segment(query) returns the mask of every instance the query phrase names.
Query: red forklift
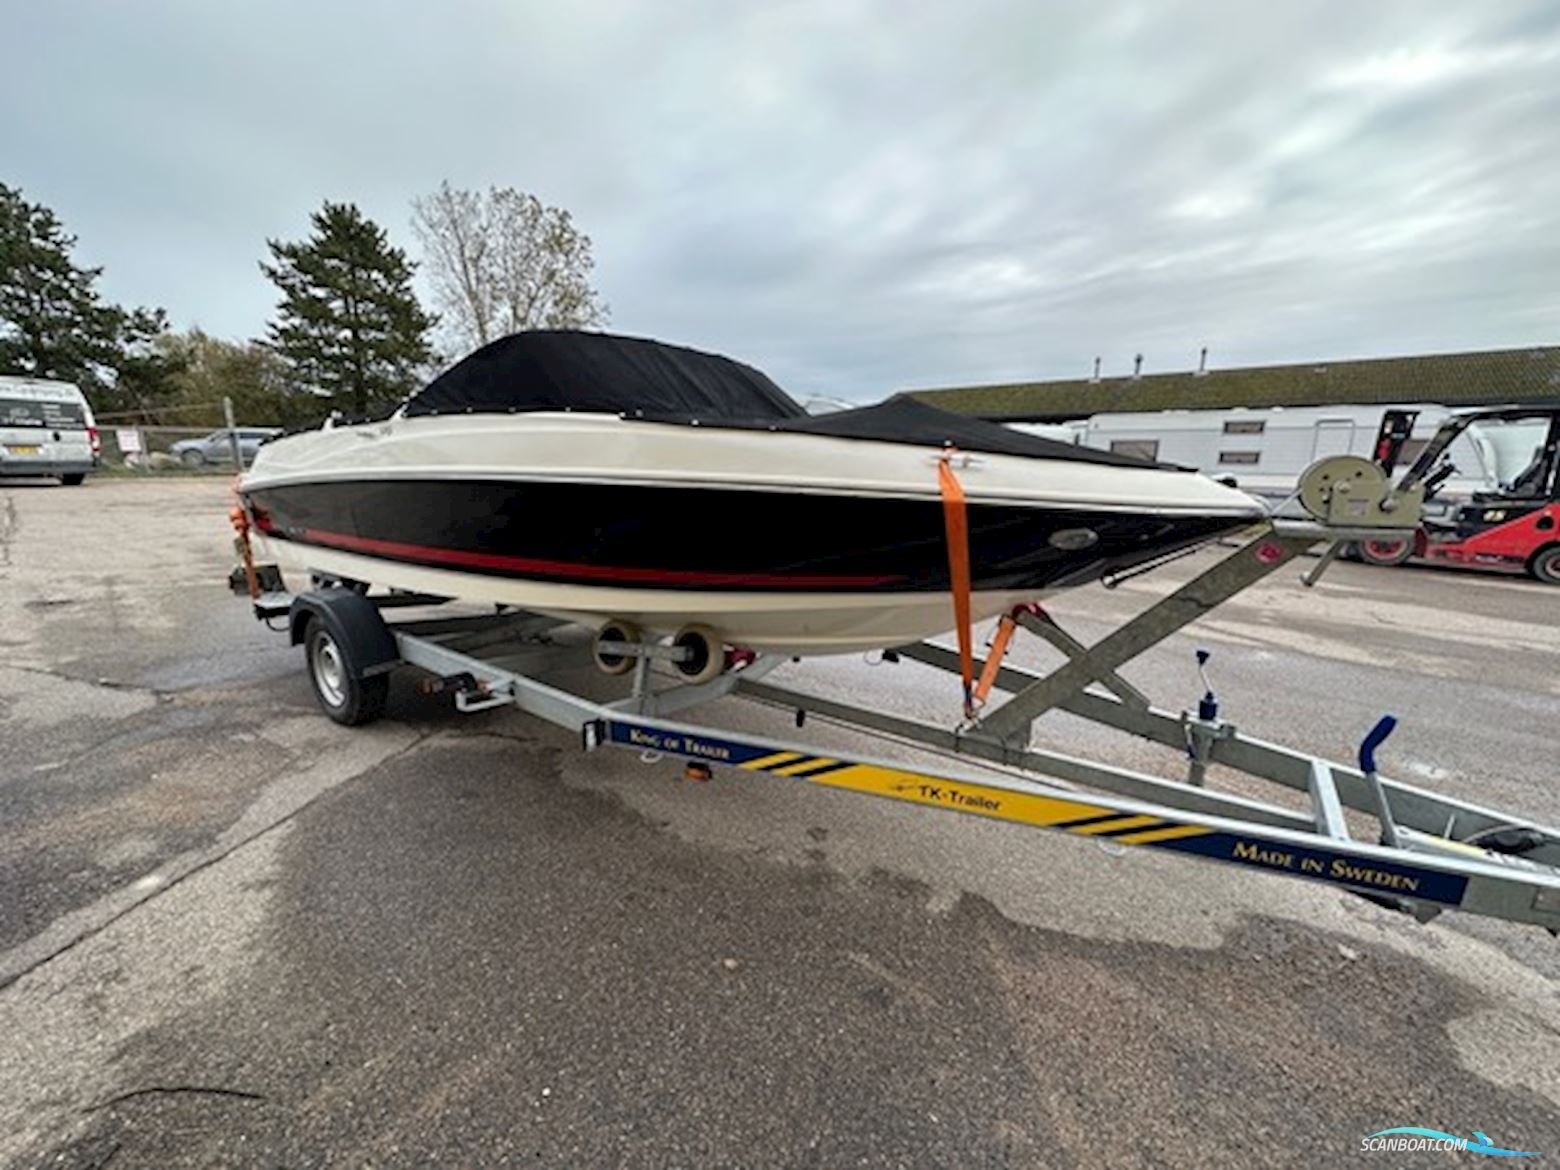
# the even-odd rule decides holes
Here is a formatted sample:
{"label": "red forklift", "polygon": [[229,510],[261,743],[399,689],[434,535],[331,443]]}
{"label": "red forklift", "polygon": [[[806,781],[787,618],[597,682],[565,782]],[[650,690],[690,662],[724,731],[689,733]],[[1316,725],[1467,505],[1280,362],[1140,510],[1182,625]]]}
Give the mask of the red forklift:
{"label": "red forklift", "polygon": [[[1364,542],[1357,547],[1361,559],[1374,564],[1400,564],[1414,557],[1434,562],[1524,571],[1543,583],[1560,585],[1560,403],[1464,411],[1447,421],[1419,454],[1405,476],[1404,484],[1422,482],[1431,501],[1442,484],[1457,472],[1446,451],[1457,437],[1476,423],[1482,428],[1521,424],[1520,434],[1533,440],[1531,455],[1516,473],[1493,490],[1473,492],[1469,501],[1456,505],[1439,518],[1426,518],[1411,545],[1402,539]],[[1390,473],[1408,440],[1417,411],[1388,411],[1375,446],[1376,461]]]}

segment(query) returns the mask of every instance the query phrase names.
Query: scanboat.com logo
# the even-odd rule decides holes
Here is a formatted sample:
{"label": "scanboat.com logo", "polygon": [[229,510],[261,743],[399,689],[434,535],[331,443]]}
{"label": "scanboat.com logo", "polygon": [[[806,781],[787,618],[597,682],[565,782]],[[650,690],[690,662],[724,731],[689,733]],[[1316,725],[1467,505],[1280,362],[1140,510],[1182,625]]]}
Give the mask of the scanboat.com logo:
{"label": "scanboat.com logo", "polygon": [[1410,1126],[1381,1130],[1361,1140],[1361,1152],[1462,1151],[1505,1157],[1539,1157],[1538,1152],[1512,1150],[1496,1146],[1485,1133],[1475,1130],[1472,1138],[1463,1138],[1441,1131],[1424,1127]]}

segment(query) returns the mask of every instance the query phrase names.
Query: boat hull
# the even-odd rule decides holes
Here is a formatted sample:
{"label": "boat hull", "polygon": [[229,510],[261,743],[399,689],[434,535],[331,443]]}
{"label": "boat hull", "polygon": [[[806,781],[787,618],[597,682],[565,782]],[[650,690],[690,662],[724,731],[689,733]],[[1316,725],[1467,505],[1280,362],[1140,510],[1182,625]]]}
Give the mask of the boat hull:
{"label": "boat hull", "polygon": [[[615,587],[562,585],[536,580],[474,575],[271,541],[267,555],[287,568],[470,602],[511,606],[595,628],[610,619],[630,622],[646,632],[669,634],[688,624],[701,623],[716,629],[728,643],[766,652],[807,657],[872,650],[908,644],[952,630],[954,621],[949,594],[900,594],[888,605],[882,596],[865,593],[734,592],[710,590],[676,592]],[[1048,594],[1032,590],[1003,593],[978,592],[972,596],[972,620],[981,621]]]}
{"label": "boat hull", "polygon": [[[944,508],[937,486],[935,453],[911,446],[631,423],[620,420],[519,417],[483,420],[396,420],[378,427],[327,430],[266,446],[241,487],[265,554],[290,567],[397,588],[530,609],[588,623],[618,618],[660,634],[694,621],[711,625],[730,643],[775,652],[818,655],[896,645],[945,632],[953,626]],[[1108,468],[1116,483],[1163,496],[1153,502],[1109,495],[1112,480],[1090,467],[1076,474],[1085,498],[1069,503],[1058,469],[1036,460],[991,458],[965,470],[974,614],[978,619],[1239,528],[1259,514],[1244,496],[1175,471]],[[794,482],[783,484],[765,467],[739,466],[741,453],[758,451],[791,470]]]}

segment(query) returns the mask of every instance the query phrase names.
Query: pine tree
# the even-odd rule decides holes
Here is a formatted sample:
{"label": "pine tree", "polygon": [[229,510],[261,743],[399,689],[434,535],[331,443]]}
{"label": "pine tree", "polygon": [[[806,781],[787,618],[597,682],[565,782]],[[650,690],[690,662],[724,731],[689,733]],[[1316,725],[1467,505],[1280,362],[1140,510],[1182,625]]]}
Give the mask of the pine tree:
{"label": "pine tree", "polygon": [[75,241],[48,207],[28,202],[19,190],[0,184],[0,373],[17,373],[89,384],[97,383],[99,367],[113,366],[119,322],[119,312],[102,304],[94,287],[102,269],[79,267],[71,260]]}
{"label": "pine tree", "polygon": [[157,352],[156,341],[166,330],[166,316],[162,309],[127,308],[101,301],[95,285],[103,269],[78,266],[71,257],[76,242],[50,208],[29,202],[20,191],[0,183],[0,374],[21,374],[72,382],[83,388],[97,411],[136,411],[152,419],[175,391],[171,380],[179,365]]}
{"label": "pine tree", "polygon": [[337,408],[359,417],[387,408],[415,389],[432,356],[429,336],[436,319],[422,311],[411,285],[415,267],[401,250],[390,245],[386,232],[351,204],[326,202],[311,218],[314,234],[304,242],[267,241],[273,262],[260,267],[282,292],[276,317],[268,327],[268,345],[286,362],[295,383],[330,395]]}

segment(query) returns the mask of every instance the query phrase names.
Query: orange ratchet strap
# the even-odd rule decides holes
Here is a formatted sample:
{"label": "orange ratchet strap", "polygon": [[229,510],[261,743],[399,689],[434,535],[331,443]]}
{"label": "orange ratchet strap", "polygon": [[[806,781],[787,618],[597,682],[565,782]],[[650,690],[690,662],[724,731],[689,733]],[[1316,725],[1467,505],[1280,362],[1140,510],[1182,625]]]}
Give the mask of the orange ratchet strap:
{"label": "orange ratchet strap", "polygon": [[1020,618],[1027,615],[1045,619],[1045,613],[1037,602],[1026,602],[1014,607],[1000,619],[996,630],[987,647],[987,655],[974,691],[974,700],[977,708],[984,706],[995,684],[1012,641],[1019,627]]}
{"label": "orange ratchet strap", "polygon": [[257,600],[261,595],[249,536],[250,526],[249,517],[238,489],[239,478],[235,475],[231,488],[232,505],[229,510],[229,520],[236,534],[236,544],[241,555],[246,578],[246,582],[251,600]]}
{"label": "orange ratchet strap", "polygon": [[939,460],[939,484],[943,505],[950,574],[950,579],[960,656],[965,717],[973,719],[975,714],[974,673],[971,624],[971,580],[967,513],[965,495],[950,462],[956,451],[951,446]]}
{"label": "orange ratchet strap", "polygon": [[1003,616],[989,645],[985,662],[974,692],[974,701],[978,706],[984,705],[995,683],[1011,641],[1018,627],[1014,615],[1010,613]]}

